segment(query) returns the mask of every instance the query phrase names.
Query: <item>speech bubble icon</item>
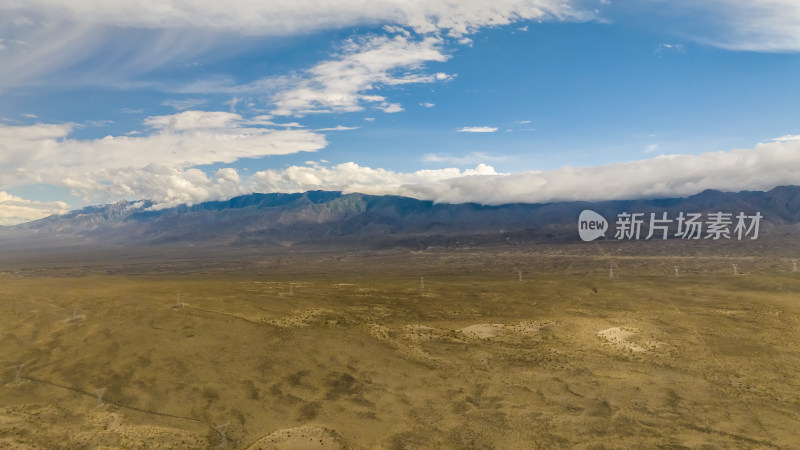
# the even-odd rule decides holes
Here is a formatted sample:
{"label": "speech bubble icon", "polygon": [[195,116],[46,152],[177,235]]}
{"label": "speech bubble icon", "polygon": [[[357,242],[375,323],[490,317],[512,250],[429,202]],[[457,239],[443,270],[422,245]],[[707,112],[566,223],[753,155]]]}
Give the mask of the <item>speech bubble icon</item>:
{"label": "speech bubble icon", "polygon": [[584,210],[579,214],[578,229],[580,237],[583,241],[592,241],[602,236],[604,236],[608,228],[608,224],[605,218],[596,212],[589,210]]}

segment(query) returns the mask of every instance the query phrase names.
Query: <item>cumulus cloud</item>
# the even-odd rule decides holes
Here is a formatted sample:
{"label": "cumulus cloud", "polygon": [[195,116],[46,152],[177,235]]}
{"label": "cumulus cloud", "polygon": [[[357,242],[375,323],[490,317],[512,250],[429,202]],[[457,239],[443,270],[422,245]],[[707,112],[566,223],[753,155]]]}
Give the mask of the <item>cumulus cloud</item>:
{"label": "cumulus cloud", "polygon": [[376,108],[381,110],[385,112],[386,113],[395,113],[399,112],[404,111],[404,109],[400,104],[394,103],[383,103],[380,105],[376,106]]}
{"label": "cumulus cloud", "polygon": [[[796,183],[800,176],[800,141],[762,143],[753,149],[711,152],[697,155],[664,155],[638,161],[591,167],[566,167],[549,171],[529,171],[513,173],[499,173],[491,166],[481,163],[470,169],[444,168],[403,173],[380,168],[364,167],[352,162],[327,167],[320,163],[259,172],[239,183],[223,184],[218,178],[209,178],[197,173],[170,172],[164,181],[147,180],[143,187],[169,182],[172,189],[179,191],[192,200],[224,198],[231,193],[264,192],[301,192],[309,190],[332,190],[380,195],[400,195],[446,203],[474,202],[483,204],[530,203],[561,201],[589,201],[687,196],[709,189],[736,191],[744,189],[767,190],[779,185]],[[174,193],[169,205],[179,201]]]}
{"label": "cumulus cloud", "polygon": [[352,162],[327,167],[325,159],[318,162],[309,161],[303,166],[292,166],[286,169],[260,171],[244,179],[234,168],[222,168],[211,177],[197,168],[181,169],[154,164],[141,168],[129,168],[105,170],[95,173],[93,178],[67,178],[62,183],[94,203],[112,202],[120,198],[144,198],[152,200],[157,204],[152,209],[161,209],[184,204],[194,204],[205,201],[222,200],[254,192],[301,192],[317,189],[367,193],[377,195],[405,193],[403,186],[410,184],[426,184],[437,181],[473,175],[491,175],[496,173],[492,167],[480,163],[475,169],[464,170],[450,168],[403,173],[384,169],[364,167]]}
{"label": "cumulus cloud", "polygon": [[293,166],[283,170],[269,170],[256,173],[252,178],[252,189],[261,192],[301,192],[309,190],[334,190],[348,193],[355,192],[377,195],[402,195],[406,194],[405,185],[424,185],[438,181],[476,175],[496,175],[495,169],[482,163],[474,169],[464,170],[453,168],[433,170],[423,170],[406,173],[377,168],[364,167],[352,162],[330,167],[318,165],[310,166]]}
{"label": "cumulus cloud", "polygon": [[480,126],[476,127],[462,127],[456,131],[462,132],[477,133],[492,133],[497,131],[498,129],[497,127]]}
{"label": "cumulus cloud", "polygon": [[[351,162],[328,167],[318,164],[310,166],[293,166],[283,170],[269,170],[256,173],[236,192],[299,192],[318,189],[384,195],[400,195],[446,203],[475,202],[485,204],[499,204],[516,202],[531,203],[558,201],[603,200],[685,196],[707,189],[734,191],[745,189],[766,190],[779,185],[795,183],[800,175],[800,141],[760,143],[756,148],[713,152],[696,155],[664,155],[639,161],[591,167],[567,167],[550,171],[531,171],[503,174],[486,164],[478,164],[474,169],[464,170],[450,168],[403,173],[379,168],[364,167]],[[198,182],[184,190],[192,195],[222,198],[225,191],[218,181],[199,177]],[[233,184],[224,188],[232,190]]]}
{"label": "cumulus cloud", "polygon": [[87,201],[93,203],[105,203],[115,201],[120,198],[137,199],[149,199],[156,203],[153,209],[161,209],[186,204],[190,205],[201,202],[226,199],[252,192],[248,188],[248,183],[243,183],[237,171],[231,168],[220,169],[212,177],[197,168],[183,169],[154,164],[141,168],[106,169],[93,173],[91,177],[64,178],[61,183],[83,197]]}
{"label": "cumulus cloud", "polygon": [[[309,190],[333,190],[380,195],[400,195],[446,203],[474,202],[483,204],[530,203],[559,201],[602,200],[671,197],[692,195],[706,189],[737,191],[744,189],[767,190],[779,185],[794,184],[800,177],[800,139],[761,143],[754,148],[712,152],[695,155],[664,155],[632,162],[590,167],[564,167],[556,170],[499,173],[490,165],[479,163],[472,169],[449,168],[403,172],[361,166],[353,162],[330,166],[323,160],[279,170],[265,170],[245,177],[232,168],[224,168],[211,175],[193,167],[172,167],[155,163],[140,167],[120,167],[95,170],[88,176],[63,177],[55,183],[69,188],[94,202],[147,198],[157,202],[156,209],[211,200],[219,200],[254,192],[301,192]],[[12,203],[0,204],[0,216],[7,217],[6,222],[40,217],[66,208],[60,202],[38,205],[14,198]],[[45,140],[60,133],[58,126],[51,125],[49,129],[28,129],[31,139]],[[40,214],[12,212],[12,205],[18,211],[20,207],[38,209]],[[437,155],[430,158],[447,162],[448,156]]]}
{"label": "cumulus cloud", "polygon": [[[109,136],[98,139],[73,139],[69,137],[77,126],[73,123],[20,126],[0,125],[0,187],[9,187],[32,183],[44,183],[68,186],[85,197],[106,185],[122,185],[129,174],[143,174],[146,179],[147,172],[136,172],[148,167],[168,168],[183,173],[184,169],[198,165],[216,163],[230,163],[239,159],[319,150],[327,144],[324,136],[313,131],[290,128],[275,129],[253,124],[238,114],[225,112],[185,111],[179,114],[148,117],[143,123],[150,129],[147,135]],[[121,191],[133,195],[138,189],[121,187]]]}
{"label": "cumulus cloud", "polygon": [[644,160],[593,167],[568,167],[544,172],[530,171],[494,176],[468,176],[422,184],[403,186],[404,195],[444,202],[457,202],[471,201],[487,204],[499,204],[513,202],[536,202],[627,199],[684,196],[691,195],[706,189],[716,189],[725,191],[754,190],[767,190],[779,185],[795,184],[800,177],[800,141],[761,143],[754,148],[712,152],[695,155],[663,155]]}
{"label": "cumulus cloud", "polygon": [[438,81],[443,81],[450,80],[457,75],[442,73],[444,72],[439,72],[435,74],[434,73],[434,78]]}
{"label": "cumulus cloud", "polygon": [[59,201],[53,202],[39,202],[27,200],[10,194],[4,191],[0,191],[0,226],[12,225],[35,220],[55,214],[63,214],[68,212],[68,204]]}

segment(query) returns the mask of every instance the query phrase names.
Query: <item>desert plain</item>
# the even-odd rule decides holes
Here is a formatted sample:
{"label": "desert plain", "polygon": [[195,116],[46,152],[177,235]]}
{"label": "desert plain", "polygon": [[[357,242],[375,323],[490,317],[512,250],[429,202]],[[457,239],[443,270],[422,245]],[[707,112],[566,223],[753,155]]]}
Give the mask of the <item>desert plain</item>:
{"label": "desert plain", "polygon": [[64,253],[58,258],[5,256],[0,265],[0,447],[16,449],[127,449],[180,448],[279,449],[764,448],[798,448],[800,439],[800,277],[787,253],[768,254],[755,247],[734,252],[710,247],[689,251],[687,242],[639,248],[606,244],[379,251],[306,251],[246,249],[221,255],[212,251]]}

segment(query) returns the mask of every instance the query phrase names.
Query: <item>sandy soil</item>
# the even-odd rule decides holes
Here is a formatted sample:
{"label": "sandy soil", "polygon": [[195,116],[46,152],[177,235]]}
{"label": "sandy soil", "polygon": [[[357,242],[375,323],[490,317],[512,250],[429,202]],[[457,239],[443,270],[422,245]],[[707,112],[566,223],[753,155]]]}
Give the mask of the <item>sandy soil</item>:
{"label": "sandy soil", "polygon": [[[797,448],[800,408],[800,276],[775,271],[770,259],[749,261],[748,277],[684,271],[678,284],[658,260],[620,261],[618,267],[638,267],[644,272],[609,280],[602,270],[590,277],[588,267],[554,256],[550,273],[528,270],[525,282],[516,280],[518,256],[443,254],[374,260],[365,255],[333,267],[329,259],[315,267],[306,260],[277,266],[264,263],[262,271],[135,274],[80,273],[69,270],[0,272],[0,447],[13,449],[90,448],[106,449],[205,448],[253,449],[284,448],[357,449],[484,448]],[[425,290],[420,290],[418,273],[403,268],[416,257],[415,270],[425,269]],[[184,304],[174,309],[177,293]]]}

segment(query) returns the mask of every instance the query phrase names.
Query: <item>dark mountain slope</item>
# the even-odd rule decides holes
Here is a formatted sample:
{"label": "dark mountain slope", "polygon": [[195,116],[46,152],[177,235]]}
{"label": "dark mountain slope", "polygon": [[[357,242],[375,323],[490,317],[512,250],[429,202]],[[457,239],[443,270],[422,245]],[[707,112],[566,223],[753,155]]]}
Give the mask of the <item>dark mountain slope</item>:
{"label": "dark mountain slope", "polygon": [[292,194],[252,194],[231,199],[150,211],[153,204],[147,201],[134,203],[123,201],[112,205],[94,206],[20,225],[0,228],[0,247],[22,243],[48,245],[54,242],[74,242],[132,246],[172,243],[208,243],[228,245],[281,245],[335,241],[362,242],[380,246],[403,242],[415,242],[422,238],[450,241],[457,237],[511,233],[521,233],[533,240],[577,240],[577,218],[581,210],[591,209],[606,217],[612,230],[605,235],[611,239],[617,215],[622,212],[667,213],[672,219],[680,212],[762,213],[762,233],[779,232],[795,233],[800,223],[800,186],[781,186],[767,192],[749,191],[730,193],[708,190],[686,198],[592,202],[561,202],[542,204],[515,204],[487,206],[472,203],[442,204],[395,196],[377,196],[320,191]]}

